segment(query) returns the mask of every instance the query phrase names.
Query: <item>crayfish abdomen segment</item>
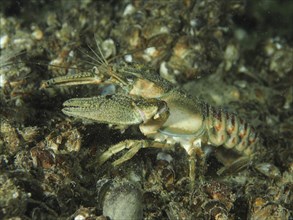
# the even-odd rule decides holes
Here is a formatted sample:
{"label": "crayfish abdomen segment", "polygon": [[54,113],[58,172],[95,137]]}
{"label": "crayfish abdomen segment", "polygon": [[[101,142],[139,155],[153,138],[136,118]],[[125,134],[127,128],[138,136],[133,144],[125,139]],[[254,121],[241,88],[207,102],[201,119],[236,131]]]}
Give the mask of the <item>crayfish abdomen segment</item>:
{"label": "crayfish abdomen segment", "polygon": [[208,141],[213,145],[218,146],[222,145],[226,148],[232,149],[243,155],[249,156],[255,152],[256,145],[258,144],[259,138],[253,127],[243,120],[235,115],[236,114],[229,113],[220,108],[216,108],[206,104],[204,114],[205,112],[205,118]]}

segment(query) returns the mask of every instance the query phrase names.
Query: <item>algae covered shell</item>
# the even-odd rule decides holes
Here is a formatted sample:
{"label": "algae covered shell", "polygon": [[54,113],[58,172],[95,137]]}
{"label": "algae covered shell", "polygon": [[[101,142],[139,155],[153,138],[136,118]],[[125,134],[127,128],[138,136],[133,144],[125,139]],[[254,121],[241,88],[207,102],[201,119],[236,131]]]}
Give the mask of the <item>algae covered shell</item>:
{"label": "algae covered shell", "polygon": [[102,203],[103,216],[109,217],[111,220],[128,219],[142,219],[143,215],[143,199],[142,192],[140,188],[136,183],[128,181],[107,181],[100,180],[102,181],[98,181],[97,186],[99,194],[98,197],[98,203]]}

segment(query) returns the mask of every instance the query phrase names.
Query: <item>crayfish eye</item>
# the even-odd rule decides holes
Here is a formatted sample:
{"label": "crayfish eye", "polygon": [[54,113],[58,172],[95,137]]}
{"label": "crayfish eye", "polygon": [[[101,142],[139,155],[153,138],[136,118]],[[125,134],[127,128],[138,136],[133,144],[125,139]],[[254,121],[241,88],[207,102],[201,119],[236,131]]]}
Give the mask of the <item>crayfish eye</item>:
{"label": "crayfish eye", "polygon": [[97,66],[95,66],[92,68],[92,72],[96,74],[100,74],[100,71]]}

